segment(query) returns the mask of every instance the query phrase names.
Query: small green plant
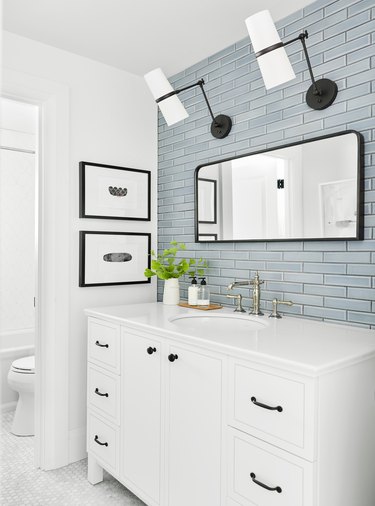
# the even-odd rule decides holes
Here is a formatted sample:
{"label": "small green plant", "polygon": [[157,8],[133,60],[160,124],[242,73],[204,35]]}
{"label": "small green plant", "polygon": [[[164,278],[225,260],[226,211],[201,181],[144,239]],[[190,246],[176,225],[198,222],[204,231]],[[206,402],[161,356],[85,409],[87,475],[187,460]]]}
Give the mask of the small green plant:
{"label": "small green plant", "polygon": [[207,269],[208,265],[207,261],[202,259],[203,258],[200,258],[196,260],[194,259],[190,259],[194,261],[191,264],[191,268],[187,274],[191,277],[201,277],[205,276],[205,269]]}
{"label": "small green plant", "polygon": [[166,280],[174,278],[179,278],[186,274],[203,276],[204,272],[204,268],[207,267],[207,262],[201,259],[195,260],[197,259],[176,258],[177,252],[186,250],[186,245],[183,243],[179,243],[176,241],[170,241],[171,248],[165,249],[161,254],[157,254],[152,249],[150,253],[153,258],[151,261],[151,269],[146,268],[144,272],[145,276],[149,278],[156,275],[159,279]]}

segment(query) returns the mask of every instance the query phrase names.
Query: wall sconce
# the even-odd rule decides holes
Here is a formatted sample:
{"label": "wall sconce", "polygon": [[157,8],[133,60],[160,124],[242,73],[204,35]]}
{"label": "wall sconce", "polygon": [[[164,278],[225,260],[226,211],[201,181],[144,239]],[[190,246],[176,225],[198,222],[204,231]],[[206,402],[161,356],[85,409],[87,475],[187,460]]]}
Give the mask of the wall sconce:
{"label": "wall sconce", "polygon": [[334,102],[338,91],[336,83],[328,79],[320,79],[316,81],[314,77],[305,41],[308,37],[307,31],[305,31],[295,38],[286,42],[282,42],[279,36],[272,18],[268,10],[264,10],[246,19],[246,24],[264,82],[266,89],[272,88],[295,78],[295,74],[292,67],[284,47],[300,39],[302,44],[312,83],[307,92],[306,97],[306,101],[309,107],[318,110],[324,109],[328,107]]}
{"label": "wall sconce", "polygon": [[222,114],[214,117],[211,107],[204,89],[204,80],[202,79],[195,83],[180,89],[174,90],[161,69],[158,68],[144,75],[146,82],[168,125],[168,127],[188,117],[187,111],[177,96],[177,94],[194,87],[199,86],[202,92],[212,118],[211,133],[215,138],[221,139],[226,137],[231,132],[232,122],[230,117]]}

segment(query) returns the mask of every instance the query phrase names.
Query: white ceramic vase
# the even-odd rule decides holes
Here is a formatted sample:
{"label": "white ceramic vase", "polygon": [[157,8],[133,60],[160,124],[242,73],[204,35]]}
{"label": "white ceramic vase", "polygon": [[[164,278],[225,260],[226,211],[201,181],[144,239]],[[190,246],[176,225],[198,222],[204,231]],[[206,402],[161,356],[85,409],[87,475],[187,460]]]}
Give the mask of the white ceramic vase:
{"label": "white ceramic vase", "polygon": [[169,305],[176,305],[179,303],[180,299],[179,278],[173,278],[165,280],[164,285],[163,299],[163,303]]}

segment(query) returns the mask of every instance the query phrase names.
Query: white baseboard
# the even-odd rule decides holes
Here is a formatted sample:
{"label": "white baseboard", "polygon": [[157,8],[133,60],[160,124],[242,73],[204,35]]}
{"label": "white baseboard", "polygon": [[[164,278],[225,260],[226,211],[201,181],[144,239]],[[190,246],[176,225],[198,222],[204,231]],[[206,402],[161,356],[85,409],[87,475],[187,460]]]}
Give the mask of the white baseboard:
{"label": "white baseboard", "polygon": [[0,408],[0,412],[3,413],[10,412],[8,411],[13,411],[16,409],[17,401],[14,401],[10,402],[1,404]]}
{"label": "white baseboard", "polygon": [[69,431],[69,463],[71,463],[87,458],[86,443],[86,427],[80,427],[82,428],[74,429]]}

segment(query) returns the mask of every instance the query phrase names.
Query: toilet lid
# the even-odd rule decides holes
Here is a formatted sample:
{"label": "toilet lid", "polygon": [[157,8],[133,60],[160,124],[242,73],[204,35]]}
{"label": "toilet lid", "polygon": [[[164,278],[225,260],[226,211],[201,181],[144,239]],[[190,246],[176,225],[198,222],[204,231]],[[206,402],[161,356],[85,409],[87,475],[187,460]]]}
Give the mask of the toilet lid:
{"label": "toilet lid", "polygon": [[35,356],[28,356],[15,360],[12,364],[12,369],[16,371],[23,372],[29,372],[27,373],[35,372]]}

